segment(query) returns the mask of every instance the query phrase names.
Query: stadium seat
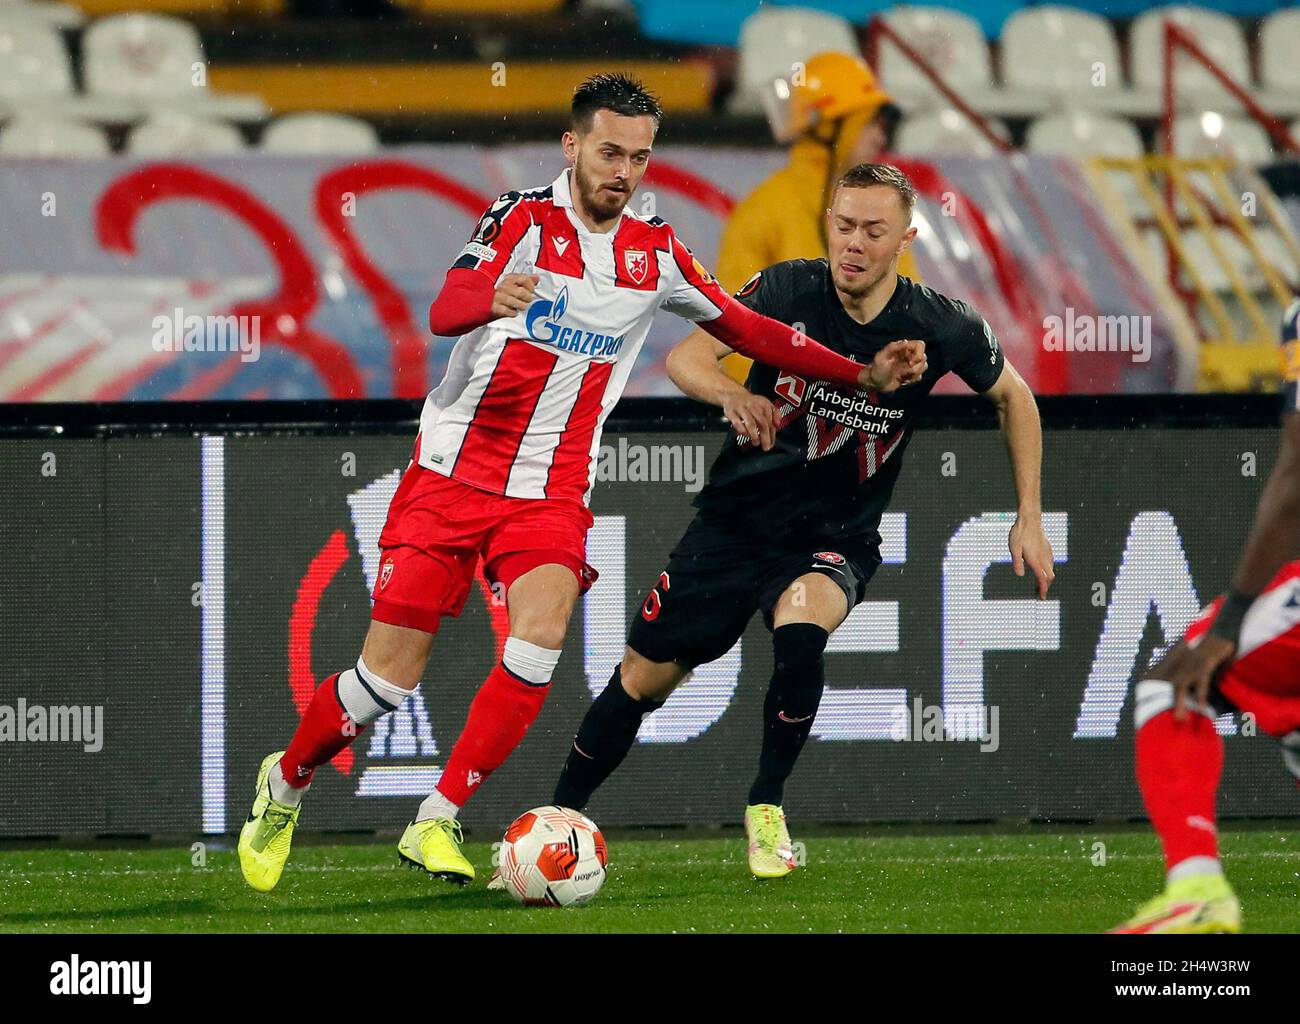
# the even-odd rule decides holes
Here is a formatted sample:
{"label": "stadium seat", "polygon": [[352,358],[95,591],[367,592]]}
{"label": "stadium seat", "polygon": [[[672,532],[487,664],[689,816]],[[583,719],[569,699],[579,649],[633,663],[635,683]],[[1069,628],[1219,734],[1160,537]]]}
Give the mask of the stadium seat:
{"label": "stadium seat", "polygon": [[344,154],[355,155],[373,152],[379,148],[379,138],[374,128],[368,122],[343,115],[303,113],[281,117],[268,126],[262,138],[262,148],[268,152],[290,155]]}
{"label": "stadium seat", "polygon": [[[895,149],[901,155],[927,155],[932,154],[974,156],[988,156],[996,152],[995,145],[964,115],[951,107],[906,118],[900,124],[895,140]],[[1004,138],[1008,137],[1005,126],[993,121],[992,126],[995,133]]]}
{"label": "stadium seat", "polygon": [[[1247,91],[1252,89],[1248,49],[1240,24],[1232,17],[1202,8],[1183,6],[1167,6],[1153,9],[1137,18],[1131,27],[1129,43],[1129,65],[1137,88],[1157,92],[1161,89],[1164,64],[1163,34],[1165,20],[1171,20],[1189,32],[1217,66]],[[1207,105],[1239,109],[1239,103],[1190,54],[1178,50],[1175,55],[1175,96],[1179,109],[1202,109]]]}
{"label": "stadium seat", "polygon": [[853,26],[843,18],[810,9],[763,7],[745,20],[741,28],[736,88],[729,102],[729,109],[736,114],[755,114],[763,111],[763,97],[775,79],[790,77],[795,62],[802,62],[820,52],[837,51],[860,56],[861,52]]}
{"label": "stadium seat", "polygon": [[1125,92],[1120,49],[1110,22],[1097,15],[1062,6],[1045,6],[1024,9],[1009,18],[1001,37],[1001,67],[1006,87],[1047,92],[1057,96],[1072,109],[1112,110],[1117,104],[1117,94]]}
{"label": "stadium seat", "polygon": [[82,11],[71,5],[45,0],[34,2],[27,0],[0,0],[0,22],[22,20],[34,21],[57,28],[71,29],[80,27],[86,20]]}
{"label": "stadium seat", "polygon": [[1300,38],[1300,6],[1276,12],[1265,19],[1261,26],[1258,39],[1261,86],[1268,88],[1285,88],[1300,89],[1300,53],[1297,48]]}
{"label": "stadium seat", "polygon": [[23,158],[56,159],[83,158],[99,158],[107,156],[110,152],[107,138],[99,129],[50,115],[30,115],[18,117],[0,132],[0,156]]}
{"label": "stadium seat", "polygon": [[[883,16],[884,21],[928,62],[947,84],[964,93],[969,90],[988,91],[994,86],[992,66],[987,42],[977,22],[969,16],[956,11],[939,8],[898,6]],[[878,55],[878,70],[883,86],[904,100],[932,105],[947,105],[947,101],[921,72],[897,47],[882,38]]]}
{"label": "stadium seat", "polygon": [[246,143],[236,127],[230,124],[173,111],[162,111],[132,130],[127,139],[127,152],[134,156],[155,157],[171,157],[191,155],[229,154],[246,149]]}
{"label": "stadium seat", "polygon": [[133,106],[113,98],[89,97],[75,91],[72,64],[60,30],[49,22],[23,17],[8,19],[0,12],[0,104],[16,113],[51,112],[76,119],[109,122],[125,120],[131,117]]}
{"label": "stadium seat", "polygon": [[15,108],[71,101],[74,95],[74,84],[71,61],[58,30],[37,20],[20,19],[6,20],[3,16],[5,6],[0,6],[0,100]]}
{"label": "stadium seat", "polygon": [[1270,138],[1266,130],[1256,122],[1246,118],[1222,115],[1211,110],[1198,114],[1184,114],[1174,119],[1174,151],[1177,156],[1188,158],[1200,158],[1216,156],[1232,156],[1248,165],[1272,161],[1274,154]]}
{"label": "stadium seat", "polygon": [[1288,116],[1300,113],[1300,6],[1273,13],[1263,21],[1258,37],[1258,54],[1261,91],[1256,97],[1265,108],[1276,115]]}
{"label": "stadium seat", "polygon": [[86,89],[93,95],[115,98],[135,105],[140,114],[165,107],[183,107],[212,116],[243,120],[265,117],[265,105],[255,96],[214,95],[207,87],[207,63],[197,31],[187,22],[167,16],[147,14],[122,14],[99,19],[88,28],[83,37],[83,60]]}
{"label": "stadium seat", "polygon": [[1078,111],[1039,118],[1032,123],[1028,131],[1026,148],[1029,152],[1048,155],[1138,157],[1144,154],[1140,133],[1130,120]]}
{"label": "stadium seat", "polygon": [[[968,14],[939,7],[897,6],[882,15],[885,23],[924,58],[939,76],[977,110],[986,115],[1023,116],[1046,112],[1049,108],[1049,98],[1040,90],[999,89],[995,83],[989,48],[980,24]],[[908,112],[952,105],[914,63],[888,39],[880,38],[876,56],[881,82]]]}

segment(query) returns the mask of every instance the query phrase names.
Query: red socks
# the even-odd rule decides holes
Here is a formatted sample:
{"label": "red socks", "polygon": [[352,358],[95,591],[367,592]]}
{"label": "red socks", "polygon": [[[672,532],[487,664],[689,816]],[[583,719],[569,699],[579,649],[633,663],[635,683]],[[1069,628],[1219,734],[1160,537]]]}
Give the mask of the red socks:
{"label": "red socks", "polygon": [[1172,709],[1153,716],[1136,733],[1136,776],[1151,821],[1162,842],[1167,872],[1190,857],[1218,858],[1215,800],[1223,763],[1223,744],[1212,719],[1193,711],[1185,721],[1175,721]]}
{"label": "red socks", "polygon": [[438,792],[459,807],[467,803],[473,793],[508,757],[521,740],[537,716],[551,684],[534,685],[521,681],[498,663],[493,669],[471,704],[465,726],[452,751],[437,787]]}
{"label": "red socks", "polygon": [[316,690],[279,765],[285,782],[295,789],[308,786],[316,768],[330,761],[333,757],[352,743],[365,727],[356,723],[349,717],[338,699],[337,684],[340,673],[336,673],[323,681]]}

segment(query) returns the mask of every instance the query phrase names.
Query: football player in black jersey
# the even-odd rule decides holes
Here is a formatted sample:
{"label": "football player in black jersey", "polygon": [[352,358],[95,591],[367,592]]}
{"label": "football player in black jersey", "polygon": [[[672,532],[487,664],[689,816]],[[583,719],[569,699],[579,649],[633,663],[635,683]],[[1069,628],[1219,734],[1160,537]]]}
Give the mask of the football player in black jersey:
{"label": "football player in black jersey", "polygon": [[818,381],[755,362],[744,387],[727,377],[717,363],[732,350],[698,331],[675,348],[668,361],[669,374],[687,395],[721,407],[732,428],[695,504],[698,511],[633,622],[624,659],[586,714],[555,789],[554,803],[579,810],[628,753],[640,725],[697,666],[723,656],[735,643],[756,611],[774,636],[775,668],[765,701],[761,755],[745,813],[750,868],[757,877],[780,877],[795,868],[794,855],[782,808],[783,787],[811,730],[823,690],[823,654],[829,635],[860,600],[880,560],[878,526],[900,468],[916,412],[939,379],[953,371],[995,406],[1010,454],[1019,511],[1008,540],[1015,573],[1033,572],[1041,598],[1053,580],[1053,555],[1040,521],[1041,430],[1034,396],[1005,358],[989,326],[971,307],[897,275],[897,260],[917,234],[911,223],[916,194],[906,176],[889,165],[863,164],[848,170],[838,182],[828,212],[829,259],[780,262],[754,276],[736,295],[742,302],[872,367],[873,390],[847,394]]}

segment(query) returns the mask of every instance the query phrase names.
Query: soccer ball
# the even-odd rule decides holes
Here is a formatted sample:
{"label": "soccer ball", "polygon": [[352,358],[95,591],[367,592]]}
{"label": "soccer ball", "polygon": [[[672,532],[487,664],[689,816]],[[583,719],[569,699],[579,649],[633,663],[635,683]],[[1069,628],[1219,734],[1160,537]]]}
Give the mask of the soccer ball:
{"label": "soccer ball", "polygon": [[607,845],[597,825],[578,811],[554,806],[543,806],[527,811],[516,819],[506,831],[499,861],[500,874],[506,890],[518,901],[529,906],[570,906],[586,903],[596,895],[606,878]]}

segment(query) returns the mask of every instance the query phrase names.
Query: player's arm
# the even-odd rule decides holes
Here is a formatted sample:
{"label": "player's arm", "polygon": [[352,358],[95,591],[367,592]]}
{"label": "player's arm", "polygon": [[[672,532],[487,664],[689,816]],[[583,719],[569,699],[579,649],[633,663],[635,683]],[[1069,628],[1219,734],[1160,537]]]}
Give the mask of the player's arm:
{"label": "player's arm", "polygon": [[729,295],[676,236],[670,233],[668,239],[675,273],[662,308],[694,322],[723,344],[734,350],[766,364],[846,388],[871,388],[872,370],[834,352],[786,324],[758,313]]}
{"label": "player's arm", "polygon": [[[1295,557],[1300,543],[1300,412],[1287,412],[1283,417],[1278,458],[1262,493],[1253,526],[1233,579],[1232,589],[1248,601],[1253,601],[1284,565]],[[1212,627],[1210,633],[1235,640],[1240,624],[1240,615],[1235,623],[1228,621],[1218,628]]]}
{"label": "player's arm", "polygon": [[456,337],[474,330],[496,319],[512,317],[526,309],[533,300],[535,287],[540,280],[538,275],[506,274],[496,283],[476,271],[453,267],[449,270],[443,286],[430,308],[429,324],[432,334],[448,337]]}
{"label": "player's arm", "polygon": [[776,409],[766,396],[752,394],[747,388],[730,377],[721,367],[721,361],[734,350],[698,328],[671,350],[666,361],[667,371],[676,386],[687,396],[721,408],[725,418],[740,434],[745,434],[765,451],[772,449],[776,430]]}
{"label": "player's arm", "polygon": [[1160,665],[1162,677],[1175,686],[1175,717],[1182,718],[1188,714],[1189,697],[1199,706],[1205,706],[1214,675],[1236,654],[1242,622],[1255,600],[1283,565],[1294,557],[1300,542],[1300,336],[1300,298],[1284,314],[1282,329],[1284,361],[1283,385],[1284,411],[1278,457],[1260,499],[1252,528],[1234,574],[1232,584],[1206,634],[1193,649],[1183,642],[1175,646]]}
{"label": "player's arm", "polygon": [[1012,558],[1013,572],[1023,577],[1027,565],[1036,578],[1038,596],[1044,599],[1054,578],[1053,552],[1042,527],[1041,490],[1042,433],[1039,414],[1033,393],[1011,364],[1004,360],[996,382],[982,393],[995,407],[1010,459],[1017,498],[1017,518],[1010,532],[1008,544]]}
{"label": "player's arm", "polygon": [[459,336],[500,318],[514,316],[528,307],[540,278],[532,274],[504,273],[532,223],[527,201],[518,191],[499,196],[478,222],[474,235],[458,255],[429,311],[429,326],[433,335]]}
{"label": "player's arm", "polygon": [[1175,687],[1175,716],[1185,717],[1189,703],[1205,706],[1211,682],[1218,670],[1235,655],[1243,619],[1257,597],[1285,563],[1295,558],[1300,544],[1300,411],[1284,413],[1278,458],[1261,495],[1255,519],[1228,592],[1210,628],[1194,649],[1181,643],[1169,654],[1162,667],[1162,676]]}

